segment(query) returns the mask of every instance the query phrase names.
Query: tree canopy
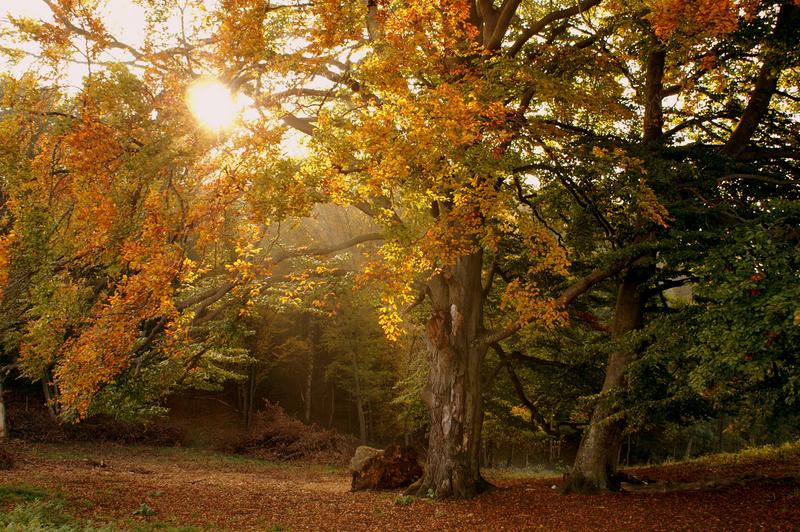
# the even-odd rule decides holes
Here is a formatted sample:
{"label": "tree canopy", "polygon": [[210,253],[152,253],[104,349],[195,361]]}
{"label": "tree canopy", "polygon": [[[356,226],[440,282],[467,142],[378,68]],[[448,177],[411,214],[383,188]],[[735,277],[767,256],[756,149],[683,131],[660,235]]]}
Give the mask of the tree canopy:
{"label": "tree canopy", "polygon": [[[171,389],[222,382],[253,361],[247,338],[258,330],[256,309],[292,305],[335,319],[341,294],[354,286],[378,291],[377,320],[390,342],[424,336],[429,373],[422,395],[430,415],[428,463],[417,492],[468,497],[486,487],[479,468],[485,396],[501,369],[516,397],[491,396],[489,406],[514,404],[535,433],[551,438],[584,434],[569,486],[578,490],[613,487],[622,436],[659,418],[697,417],[767,403],[771,414],[786,412],[798,401],[798,231],[800,4],[790,0],[691,2],[671,0],[545,2],[512,0],[220,1],[167,0],[138,2],[145,21],[138,43],[127,42],[107,28],[114,1],[42,0],[51,13],[46,21],[10,16],[2,29],[6,64],[24,66],[0,79],[0,177],[3,189],[0,243],[4,356],[32,380],[41,379],[64,418],[82,418],[94,411],[152,406]],[[340,358],[330,376],[358,386],[381,375],[372,364],[381,345],[359,320],[370,313],[361,310],[326,329],[323,343]],[[226,104],[242,108],[234,126],[211,129],[198,125],[185,96],[198,82],[220,79],[235,96]],[[296,230],[333,206],[352,218],[338,235]],[[64,74],[77,63],[86,69],[80,87],[63,86]],[[691,297],[672,296],[681,286]]]}

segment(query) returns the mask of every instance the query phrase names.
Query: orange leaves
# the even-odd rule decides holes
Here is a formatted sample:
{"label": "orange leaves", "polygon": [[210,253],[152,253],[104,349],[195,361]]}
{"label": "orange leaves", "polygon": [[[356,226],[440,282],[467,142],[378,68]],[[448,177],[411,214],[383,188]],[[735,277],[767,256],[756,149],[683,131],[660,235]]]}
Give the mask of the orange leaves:
{"label": "orange leaves", "polygon": [[541,290],[534,281],[528,281],[512,280],[507,286],[501,298],[500,309],[511,313],[512,317],[510,321],[523,325],[534,322],[537,326],[548,328],[565,325],[568,319],[568,315],[559,305],[556,299],[545,297]]}
{"label": "orange leaves", "polygon": [[219,38],[220,51],[225,57],[255,61],[261,58],[268,49],[265,33],[265,19],[269,10],[270,0],[223,0],[218,11],[220,19]]}
{"label": "orange leaves", "polygon": [[668,39],[678,32],[688,36],[704,36],[709,37],[725,35],[736,30],[739,24],[740,12],[747,16],[752,16],[760,0],[654,0],[650,2],[651,12],[647,17],[651,24],[657,36],[663,39]]}
{"label": "orange leaves", "polygon": [[120,168],[120,158],[123,151],[116,131],[96,121],[85,119],[76,122],[71,130],[61,136],[45,139],[41,146],[41,153],[34,162],[34,169],[41,177],[38,183],[40,195],[49,198],[50,207],[69,212],[70,221],[80,227],[75,244],[80,254],[96,251],[105,246],[117,217],[117,206],[114,200],[112,175]]}
{"label": "orange leaves", "polygon": [[409,2],[388,2],[387,9],[380,11],[386,40],[394,47],[405,52],[409,57],[420,54],[431,60],[459,55],[470,49],[477,30],[469,21],[470,13],[470,3],[466,0],[445,0],[437,2],[431,2],[423,0],[414,0]]}
{"label": "orange leaves", "polygon": [[348,0],[316,0],[311,3],[311,10],[315,18],[315,22],[310,35],[313,48],[319,51],[344,45],[350,42],[359,40],[363,37],[365,20],[367,9],[363,2],[355,2]]}
{"label": "orange leaves", "polygon": [[655,193],[646,183],[645,179],[641,179],[639,183],[639,188],[637,196],[637,201],[641,217],[662,227],[667,228],[670,217],[669,213],[665,206],[660,202]]}
{"label": "orange leaves", "polygon": [[0,298],[2,298],[3,292],[8,282],[10,271],[12,247],[16,239],[16,234],[12,231],[0,236]]}

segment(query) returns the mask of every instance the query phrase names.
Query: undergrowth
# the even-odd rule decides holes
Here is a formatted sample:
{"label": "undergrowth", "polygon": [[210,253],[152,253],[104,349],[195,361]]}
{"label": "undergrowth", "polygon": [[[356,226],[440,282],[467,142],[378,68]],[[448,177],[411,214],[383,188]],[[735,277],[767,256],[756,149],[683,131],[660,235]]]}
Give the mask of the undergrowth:
{"label": "undergrowth", "polygon": [[756,447],[746,448],[736,452],[729,452],[706,455],[686,460],[674,461],[666,461],[664,465],[681,463],[705,465],[711,466],[716,465],[745,464],[770,460],[778,460],[780,461],[800,458],[800,440],[793,442],[789,442],[778,445],[769,445]]}
{"label": "undergrowth", "polygon": [[[199,528],[176,526],[161,522],[138,522],[132,519],[123,524],[117,523],[103,523],[83,522],[70,515],[66,509],[67,503],[60,494],[54,495],[44,490],[23,484],[15,485],[0,485],[0,502],[8,502],[17,503],[8,511],[0,513],[0,531],[9,532],[116,532],[120,530],[130,530],[134,532],[200,532]],[[147,512],[136,515],[153,515]]]}
{"label": "undergrowth", "polygon": [[44,491],[34,487],[22,484],[17,484],[15,485],[0,485],[0,502],[6,502],[16,500],[29,501],[43,498],[48,494]]}

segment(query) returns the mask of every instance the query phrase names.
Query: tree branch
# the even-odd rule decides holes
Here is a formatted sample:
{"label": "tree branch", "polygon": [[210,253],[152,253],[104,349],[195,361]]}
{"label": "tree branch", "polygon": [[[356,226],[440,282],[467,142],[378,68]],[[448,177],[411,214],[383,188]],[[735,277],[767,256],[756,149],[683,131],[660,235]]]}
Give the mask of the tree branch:
{"label": "tree branch", "polygon": [[[642,251],[641,250],[632,256],[617,262],[605,268],[599,268],[594,270],[589,274],[577,281],[561,292],[561,293],[556,299],[556,307],[560,309],[564,309],[578,297],[588,291],[591,287],[623,270],[627,267],[634,261],[643,256],[651,252],[651,250]],[[517,322],[503,329],[494,331],[489,331],[481,340],[482,344],[490,346],[511,336],[517,332],[525,325],[530,322]]]}
{"label": "tree branch", "polygon": [[771,99],[777,88],[778,80],[784,66],[783,58],[787,51],[793,49],[797,44],[797,33],[795,28],[800,27],[800,6],[790,1],[782,3],[773,33],[773,42],[765,43],[766,49],[759,74],[746,107],[740,119],[723,148],[723,152],[735,158],[745,150],[757,127],[768,110]]}
{"label": "tree branch", "polygon": [[550,24],[556,21],[571,17],[600,4],[603,0],[583,0],[572,7],[554,11],[543,17],[521,33],[509,49],[508,55],[514,57],[530,39],[535,35],[539,33]]}
{"label": "tree branch", "polygon": [[507,370],[509,377],[520,400],[529,411],[531,415],[531,424],[551,436],[556,435],[536,406],[527,396],[523,386],[514,369],[509,356],[497,342],[490,345],[501,359]]}

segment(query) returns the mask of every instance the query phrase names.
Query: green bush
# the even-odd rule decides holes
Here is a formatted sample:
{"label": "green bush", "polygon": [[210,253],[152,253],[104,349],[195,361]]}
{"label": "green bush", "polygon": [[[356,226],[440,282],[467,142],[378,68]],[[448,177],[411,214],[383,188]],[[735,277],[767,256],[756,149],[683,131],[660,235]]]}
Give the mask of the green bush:
{"label": "green bush", "polygon": [[399,495],[394,500],[394,504],[401,506],[407,506],[413,503],[415,499],[415,496],[405,495]]}

